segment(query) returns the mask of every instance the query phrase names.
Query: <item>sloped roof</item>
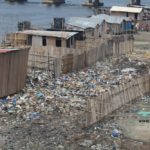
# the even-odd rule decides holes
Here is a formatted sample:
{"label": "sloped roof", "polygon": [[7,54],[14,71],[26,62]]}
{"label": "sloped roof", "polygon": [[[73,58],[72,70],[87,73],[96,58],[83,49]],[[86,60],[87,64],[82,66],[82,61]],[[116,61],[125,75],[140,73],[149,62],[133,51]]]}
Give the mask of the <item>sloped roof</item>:
{"label": "sloped roof", "polygon": [[31,35],[44,36],[51,37],[55,37],[67,39],[77,34],[79,32],[72,32],[58,31],[52,31],[38,30],[26,30],[18,32],[19,33],[21,33]]}
{"label": "sloped roof", "polygon": [[69,18],[67,22],[66,23],[66,24],[76,27],[83,29],[91,28],[95,28],[97,25],[101,25],[104,20],[109,23],[114,24],[121,24],[123,20],[128,21],[130,21],[130,18],[126,17],[115,16],[111,16],[104,14],[100,14],[98,15],[94,15],[90,17],[73,17]]}
{"label": "sloped roof", "polygon": [[132,7],[128,7],[116,6],[111,6],[113,7],[109,10],[112,12],[123,12],[136,13],[141,13],[143,9],[143,8]]}
{"label": "sloped roof", "polygon": [[66,23],[66,24],[81,28],[81,29],[94,28],[98,25],[100,25],[103,21],[103,20],[95,18],[87,17],[73,17],[69,18],[69,19]]}

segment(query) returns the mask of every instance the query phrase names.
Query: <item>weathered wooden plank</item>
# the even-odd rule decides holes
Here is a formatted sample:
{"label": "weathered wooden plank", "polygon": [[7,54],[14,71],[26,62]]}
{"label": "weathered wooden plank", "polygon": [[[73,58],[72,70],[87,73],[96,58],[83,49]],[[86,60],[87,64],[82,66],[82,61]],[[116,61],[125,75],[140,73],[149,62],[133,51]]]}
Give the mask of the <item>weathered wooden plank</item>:
{"label": "weathered wooden plank", "polygon": [[105,116],[108,115],[115,110],[124,105],[125,105],[133,100],[134,100],[141,97],[149,92],[150,92],[150,75],[145,75],[144,77],[138,78],[134,80],[132,80],[131,84],[130,82],[121,86],[119,86],[112,90],[106,93],[103,93],[99,96],[95,98],[89,98],[88,100],[87,109],[88,113],[86,113],[86,125],[88,126],[100,120]]}
{"label": "weathered wooden plank", "polygon": [[0,97],[7,96],[11,94],[13,94],[17,92],[23,88],[25,84],[25,82],[27,70],[28,55],[29,49],[27,48],[24,49],[8,51],[3,53],[2,51],[0,54]]}

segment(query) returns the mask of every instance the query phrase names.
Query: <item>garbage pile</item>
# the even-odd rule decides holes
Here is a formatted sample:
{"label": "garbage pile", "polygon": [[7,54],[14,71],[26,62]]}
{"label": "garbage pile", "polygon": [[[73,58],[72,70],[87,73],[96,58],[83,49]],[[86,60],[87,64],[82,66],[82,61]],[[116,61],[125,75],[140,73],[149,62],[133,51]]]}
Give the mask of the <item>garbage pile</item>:
{"label": "garbage pile", "polygon": [[35,72],[35,74],[34,79],[32,74],[30,77],[30,82],[31,82],[33,86],[37,86],[36,81],[38,81],[38,86],[40,86],[50,90],[52,95],[50,96],[59,98],[65,98],[69,99],[75,97],[79,98],[83,98],[93,96],[97,96],[104,92],[108,91],[116,86],[120,84],[124,84],[127,82],[129,82],[134,78],[142,74],[147,73],[149,72],[149,68],[146,63],[138,61],[133,61],[127,58],[120,59],[116,60],[115,59],[115,63],[113,63],[113,60],[109,61],[107,60],[104,62],[97,62],[93,67],[85,69],[76,73],[72,73],[65,75],[64,75],[59,78],[53,80],[49,80],[48,75],[48,74],[40,72]]}
{"label": "garbage pile", "polygon": [[90,67],[78,72],[69,73],[58,78],[54,79],[49,77],[49,72],[44,71],[33,71],[28,75],[26,87],[18,94],[0,99],[0,112],[5,113],[11,113],[19,115],[22,118],[26,120],[37,119],[39,118],[41,114],[55,114],[57,113],[62,115],[69,114],[69,115],[77,113],[80,109],[81,112],[86,106],[86,101],[88,97],[95,97],[121,84],[125,84],[138,76],[142,75],[149,72],[150,68],[147,64],[138,60],[132,60],[126,57],[122,57],[124,58],[119,58],[115,59],[107,60],[103,62],[97,62],[94,66]]}
{"label": "garbage pile", "polygon": [[[83,128],[78,124],[82,118],[82,113],[87,105],[87,99],[90,97],[94,97],[102,93],[110,90],[120,84],[125,84],[130,81],[139,76],[150,73],[150,66],[144,62],[123,57],[115,59],[107,60],[103,62],[98,62],[93,66],[80,71],[67,74],[55,79],[51,78],[51,73],[46,71],[36,71],[34,70],[28,75],[25,88],[17,94],[1,98],[0,99],[0,112],[1,116],[0,121],[0,145],[4,145],[4,149],[17,149],[22,150],[39,149],[46,150],[50,148],[51,150],[60,149],[89,149],[96,150],[103,149],[107,150],[114,149],[121,149],[122,147],[121,143],[124,142],[126,146],[132,146],[124,139],[122,140],[124,133],[123,129],[119,127],[118,116],[123,119],[124,117],[124,113],[127,112],[127,117],[129,112],[137,111],[136,106],[130,108],[128,105],[123,107],[116,111],[114,115],[110,116],[102,122],[99,122],[88,128]],[[150,97],[143,97],[142,101],[147,105],[150,104]],[[139,145],[136,141],[137,149]],[[136,149],[135,147],[130,149]],[[139,102],[141,102],[140,98]]]}

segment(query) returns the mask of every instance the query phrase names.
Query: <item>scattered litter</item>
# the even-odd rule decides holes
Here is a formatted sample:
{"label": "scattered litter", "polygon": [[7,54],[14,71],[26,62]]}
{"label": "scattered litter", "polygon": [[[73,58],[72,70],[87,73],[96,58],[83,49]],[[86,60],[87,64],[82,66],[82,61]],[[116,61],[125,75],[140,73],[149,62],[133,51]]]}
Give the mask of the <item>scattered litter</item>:
{"label": "scattered litter", "polygon": [[139,115],[143,117],[150,117],[150,112],[143,111],[139,111],[138,114]]}
{"label": "scattered litter", "polygon": [[85,147],[90,147],[93,143],[93,141],[91,140],[84,140],[84,142],[79,144],[82,146]]}
{"label": "scattered litter", "polygon": [[42,93],[37,93],[36,96],[38,99],[41,99],[45,98],[44,94]]}
{"label": "scattered litter", "polygon": [[131,73],[135,73],[136,71],[136,69],[134,68],[126,68],[120,71],[123,73],[129,73],[127,74]]}
{"label": "scattered litter", "polygon": [[122,132],[116,129],[114,129],[111,134],[112,137],[119,137],[122,133]]}

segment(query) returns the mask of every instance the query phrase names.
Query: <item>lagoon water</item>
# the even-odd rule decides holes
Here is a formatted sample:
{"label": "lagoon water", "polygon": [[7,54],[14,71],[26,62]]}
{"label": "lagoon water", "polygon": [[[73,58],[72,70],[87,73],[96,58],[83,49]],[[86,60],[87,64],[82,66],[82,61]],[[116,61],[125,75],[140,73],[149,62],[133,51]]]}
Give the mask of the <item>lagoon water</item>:
{"label": "lagoon water", "polygon": [[[65,18],[72,16],[87,16],[91,15],[96,11],[92,8],[83,7],[81,4],[85,2],[85,0],[66,0],[66,4],[56,5],[50,5],[42,4],[41,1],[43,0],[28,0],[28,2],[22,3],[9,3],[4,0],[0,0],[0,40],[2,40],[2,38],[6,33],[17,31],[17,23],[20,21],[25,21],[23,20],[31,21],[33,26],[42,27],[50,27],[50,23],[54,17],[67,17]],[[129,0],[103,0],[105,6],[120,5],[125,5],[127,4]],[[150,0],[142,0],[142,4],[145,5],[150,6]]]}

